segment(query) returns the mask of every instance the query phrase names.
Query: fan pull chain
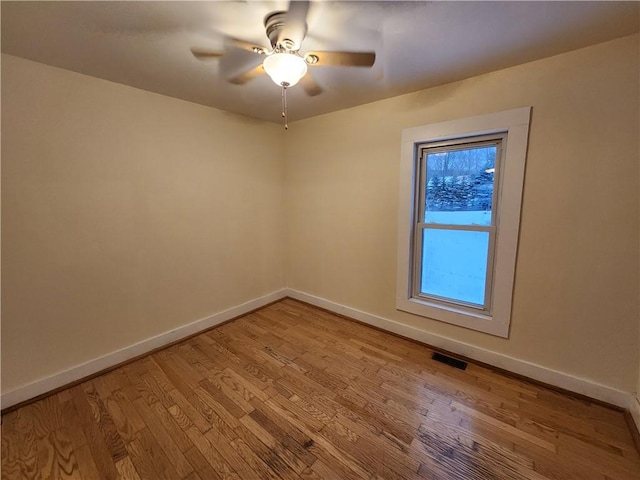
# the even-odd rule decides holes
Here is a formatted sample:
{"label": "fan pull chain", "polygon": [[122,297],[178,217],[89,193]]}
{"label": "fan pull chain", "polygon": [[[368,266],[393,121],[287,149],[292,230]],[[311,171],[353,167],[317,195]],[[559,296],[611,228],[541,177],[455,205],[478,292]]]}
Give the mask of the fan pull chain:
{"label": "fan pull chain", "polygon": [[288,130],[288,118],[287,97],[286,92],[289,85],[287,82],[283,82],[282,85],[282,112],[281,114],[284,119],[284,126],[285,130]]}

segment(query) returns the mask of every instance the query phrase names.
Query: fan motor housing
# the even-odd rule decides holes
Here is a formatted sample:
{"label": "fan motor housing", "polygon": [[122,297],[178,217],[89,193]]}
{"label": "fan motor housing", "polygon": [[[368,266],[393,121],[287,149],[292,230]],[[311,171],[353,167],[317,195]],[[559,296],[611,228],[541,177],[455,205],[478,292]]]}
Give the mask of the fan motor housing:
{"label": "fan motor housing", "polygon": [[286,16],[286,12],[282,11],[277,11],[270,14],[266,16],[264,20],[264,24],[266,29],[266,34],[270,41],[272,47],[275,48],[277,44],[279,33],[284,25],[284,23]]}
{"label": "fan motor housing", "polygon": [[[266,34],[270,41],[272,48],[275,49],[278,45],[278,41],[281,31],[285,24],[287,13],[286,11],[277,11],[269,14],[264,18],[264,23],[266,30]],[[292,49],[295,47],[295,43],[290,39],[281,39],[280,46],[288,49]]]}

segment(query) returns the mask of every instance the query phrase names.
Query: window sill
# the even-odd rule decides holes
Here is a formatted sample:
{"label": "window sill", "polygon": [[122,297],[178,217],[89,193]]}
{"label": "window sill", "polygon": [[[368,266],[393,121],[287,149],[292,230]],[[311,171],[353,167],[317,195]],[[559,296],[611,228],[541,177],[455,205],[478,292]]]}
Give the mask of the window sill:
{"label": "window sill", "polygon": [[397,298],[396,303],[396,308],[405,312],[463,327],[504,338],[508,338],[509,332],[509,323],[501,322],[494,316],[479,312],[475,312],[462,308],[457,308],[454,306],[444,305],[415,298]]}

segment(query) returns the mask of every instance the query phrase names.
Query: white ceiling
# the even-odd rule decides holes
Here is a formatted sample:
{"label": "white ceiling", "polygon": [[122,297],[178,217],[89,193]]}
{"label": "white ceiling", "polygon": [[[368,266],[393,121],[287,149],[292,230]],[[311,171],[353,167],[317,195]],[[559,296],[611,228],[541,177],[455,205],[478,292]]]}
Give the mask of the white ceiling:
{"label": "white ceiling", "polygon": [[[534,2],[316,1],[311,3],[307,20],[308,34],[300,50],[375,50],[377,57],[373,68],[310,67],[309,71],[325,92],[309,98],[299,86],[289,89],[289,112],[291,120],[301,119],[465,78],[568,51],[638,32],[640,20],[640,3],[607,1],[569,2]],[[227,78],[249,67],[259,64],[263,57],[231,47],[224,39],[232,37],[268,46],[262,20],[269,12],[287,9],[288,1],[250,1],[176,2],[154,1],[122,2],[86,1],[82,2],[38,1],[2,2],[2,52],[162,94],[274,122],[280,122],[280,89],[265,75],[241,86],[229,84]],[[205,61],[197,60],[190,52],[191,47],[226,52],[224,58]]]}

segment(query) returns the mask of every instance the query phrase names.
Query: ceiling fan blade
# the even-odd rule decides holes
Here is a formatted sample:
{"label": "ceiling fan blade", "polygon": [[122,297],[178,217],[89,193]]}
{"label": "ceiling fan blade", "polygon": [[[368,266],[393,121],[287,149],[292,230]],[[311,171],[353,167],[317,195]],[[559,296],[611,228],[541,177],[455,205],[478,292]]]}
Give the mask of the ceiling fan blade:
{"label": "ceiling fan blade", "polygon": [[307,95],[311,96],[315,96],[320,94],[323,90],[322,89],[311,75],[308,73],[300,79],[300,83]]}
{"label": "ceiling fan blade", "polygon": [[242,85],[264,74],[264,69],[262,64],[260,64],[235,76],[230,78],[229,81],[230,83],[238,85]]}
{"label": "ceiling fan blade", "polygon": [[313,51],[311,52],[307,52],[304,57],[306,62],[310,65],[325,66],[347,66],[370,67],[374,64],[376,56],[375,52],[347,52],[325,51]]}
{"label": "ceiling fan blade", "polygon": [[306,20],[309,8],[309,0],[292,0],[289,5],[289,9],[286,14],[284,25],[280,32],[278,39],[278,44],[286,44],[288,39],[293,44],[287,47],[293,50],[299,50],[307,32],[307,27]]}
{"label": "ceiling fan blade", "polygon": [[240,49],[254,53],[261,54],[265,54],[268,50],[262,46],[241,40],[233,38],[229,38],[230,43],[235,47]]}
{"label": "ceiling fan blade", "polygon": [[195,49],[191,49],[191,52],[193,56],[199,60],[208,60],[210,59],[222,57],[224,54],[220,52],[208,51],[201,50]]}

